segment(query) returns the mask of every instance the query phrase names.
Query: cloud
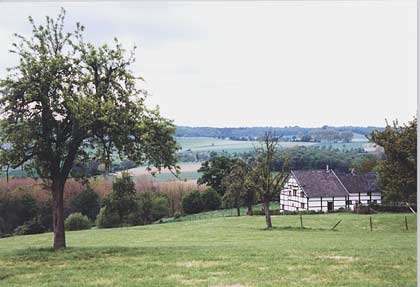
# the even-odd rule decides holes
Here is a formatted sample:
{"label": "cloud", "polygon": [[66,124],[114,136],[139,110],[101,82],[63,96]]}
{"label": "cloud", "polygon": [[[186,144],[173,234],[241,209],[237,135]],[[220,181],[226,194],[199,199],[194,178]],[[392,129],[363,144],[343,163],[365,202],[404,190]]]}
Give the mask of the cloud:
{"label": "cloud", "polygon": [[[384,125],[384,118],[398,118],[402,121],[410,120],[416,111],[416,1],[360,2],[211,2],[123,2],[64,3],[68,13],[68,23],[79,21],[87,26],[87,38],[96,43],[109,42],[116,35],[127,47],[138,44],[137,61],[132,70],[146,79],[146,85],[152,95],[148,101],[153,105],[159,104],[162,114],[175,120],[176,124],[219,126],[271,125],[276,126],[292,125],[317,126],[325,124],[334,125]],[[1,10],[0,37],[15,29],[24,30],[25,18],[11,17],[18,9],[38,17],[45,14],[54,15],[58,10],[59,4],[50,3],[37,6],[29,10],[25,4],[13,5]],[[0,52],[0,71],[8,60],[3,48]]]}

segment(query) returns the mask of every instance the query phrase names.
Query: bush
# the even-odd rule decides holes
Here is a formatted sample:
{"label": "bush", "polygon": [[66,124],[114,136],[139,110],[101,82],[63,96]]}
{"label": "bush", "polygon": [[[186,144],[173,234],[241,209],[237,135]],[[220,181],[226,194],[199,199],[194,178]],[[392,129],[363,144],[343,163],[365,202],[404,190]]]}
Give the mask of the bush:
{"label": "bush", "polygon": [[121,226],[120,217],[115,212],[111,212],[107,210],[107,207],[102,207],[100,210],[96,220],[96,226],[99,228],[109,228]]}
{"label": "bush", "polygon": [[178,219],[181,218],[182,214],[178,211],[177,210],[174,214],[174,219]]}
{"label": "bush", "polygon": [[20,214],[23,221],[29,221],[36,217],[37,216],[38,208],[37,203],[35,198],[29,194],[24,194],[20,200],[20,201],[22,205],[22,210]]}
{"label": "bush", "polygon": [[42,225],[41,218],[38,216],[30,220],[19,226],[14,230],[14,234],[17,235],[22,235],[37,234],[42,233],[46,231],[45,227]]}
{"label": "bush", "polygon": [[81,230],[88,229],[91,227],[91,223],[88,217],[79,213],[71,213],[66,219],[64,223],[65,225],[65,230],[73,231],[76,230]]}
{"label": "bush", "polygon": [[220,208],[221,204],[221,197],[213,188],[209,188],[201,192],[201,199],[203,210],[204,211],[208,211],[217,210]]}
{"label": "bush", "polygon": [[370,207],[371,206],[364,205],[360,205],[359,207],[354,209],[353,212],[353,213],[362,214],[372,214],[377,212]]}
{"label": "bush", "polygon": [[71,204],[70,204],[74,212],[79,212],[84,215],[86,215],[89,219],[93,221],[95,220],[100,209],[100,202],[99,195],[90,188],[87,188],[81,192],[75,197],[72,199]]}
{"label": "bush", "polygon": [[187,214],[191,214],[198,213],[202,211],[203,211],[203,207],[202,198],[199,191],[195,190],[190,193],[185,195],[182,199],[182,205],[183,211]]}
{"label": "bush", "polygon": [[158,193],[151,191],[147,191],[138,194],[136,200],[137,205],[136,209],[137,210],[130,215],[131,219],[132,219],[130,223],[133,225],[142,225],[149,224],[157,220],[169,215],[169,211],[168,206],[169,205],[167,197]]}

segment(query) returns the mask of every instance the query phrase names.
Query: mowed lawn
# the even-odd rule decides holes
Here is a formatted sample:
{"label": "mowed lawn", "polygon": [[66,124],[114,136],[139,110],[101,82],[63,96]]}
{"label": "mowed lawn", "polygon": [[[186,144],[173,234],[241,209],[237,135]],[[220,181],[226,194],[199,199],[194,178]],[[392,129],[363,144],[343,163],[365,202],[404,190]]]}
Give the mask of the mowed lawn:
{"label": "mowed lawn", "polygon": [[[230,217],[152,225],[139,227],[67,232],[68,249],[55,253],[50,250],[52,234],[15,237],[0,239],[0,286],[7,286],[237,286],[416,286],[416,216],[411,214],[373,214],[373,232],[369,231],[369,215],[337,214],[303,215],[303,222],[306,228],[301,231],[299,215],[273,216],[274,230],[264,230],[264,217]],[[334,232],[329,229],[340,219],[343,220]],[[408,217],[409,231],[405,229],[404,216]]]}

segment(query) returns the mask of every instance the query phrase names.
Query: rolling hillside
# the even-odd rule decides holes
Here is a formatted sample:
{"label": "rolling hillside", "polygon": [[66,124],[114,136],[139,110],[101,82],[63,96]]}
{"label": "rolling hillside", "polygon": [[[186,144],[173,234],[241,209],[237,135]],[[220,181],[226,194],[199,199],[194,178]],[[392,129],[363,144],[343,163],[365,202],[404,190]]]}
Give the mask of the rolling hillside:
{"label": "rolling hillside", "polygon": [[[369,229],[369,215],[337,214],[305,215],[302,220],[306,229],[300,229],[299,216],[273,216],[274,230],[264,230],[264,217],[231,217],[124,228],[67,232],[68,249],[55,253],[51,251],[52,237],[51,233],[0,239],[0,286],[146,286],[210,286],[214,287],[227,286],[236,287],[279,286],[416,286],[416,216],[408,215],[409,230],[405,231],[404,214],[373,214],[373,233]],[[342,222],[334,232],[329,229],[341,218]]]}

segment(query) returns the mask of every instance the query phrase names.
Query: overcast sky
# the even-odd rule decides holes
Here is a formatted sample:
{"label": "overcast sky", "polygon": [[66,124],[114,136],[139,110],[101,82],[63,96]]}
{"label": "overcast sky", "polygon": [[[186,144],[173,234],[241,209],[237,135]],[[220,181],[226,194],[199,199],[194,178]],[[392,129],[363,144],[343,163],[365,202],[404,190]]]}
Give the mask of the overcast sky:
{"label": "overcast sky", "polygon": [[67,11],[67,28],[71,29],[77,20],[86,26],[85,39],[97,44],[111,41],[115,35],[128,47],[137,45],[137,62],[132,68],[135,73],[144,78],[150,94],[149,105],[159,105],[162,115],[174,120],[177,125],[206,126],[276,126],[297,125],[309,127],[326,125],[368,125],[383,126],[386,118],[391,120],[397,118],[402,122],[410,120],[416,113],[416,1],[404,0],[374,1],[218,2],[142,2],[38,3],[0,3],[0,76],[4,76],[6,67],[14,66],[18,59],[8,53],[15,32],[28,35],[31,30],[26,17],[32,15],[36,21],[43,21],[46,15],[55,16],[62,5]]}

